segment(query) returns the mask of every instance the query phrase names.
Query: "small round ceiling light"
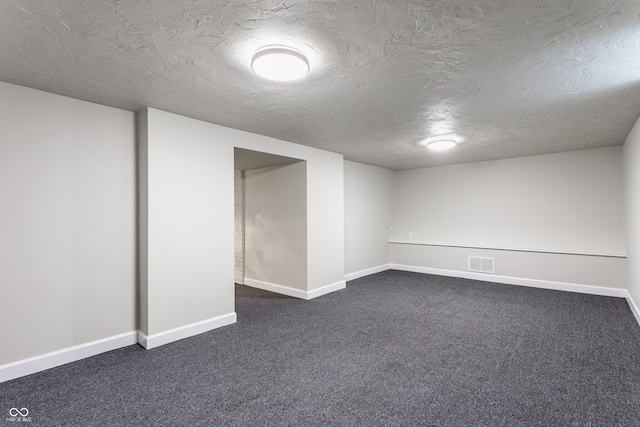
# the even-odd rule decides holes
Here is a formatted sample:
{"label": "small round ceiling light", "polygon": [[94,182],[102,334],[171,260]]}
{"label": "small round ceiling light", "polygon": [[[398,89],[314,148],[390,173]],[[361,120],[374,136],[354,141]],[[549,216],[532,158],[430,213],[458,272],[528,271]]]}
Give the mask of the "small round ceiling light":
{"label": "small round ceiling light", "polygon": [[452,140],[437,140],[426,143],[426,146],[428,149],[436,151],[442,151],[450,149],[456,146],[457,145],[456,141]]}
{"label": "small round ceiling light", "polygon": [[298,50],[289,47],[273,45],[260,48],[253,56],[251,62],[251,67],[254,72],[264,78],[275,81],[282,82],[292,81],[300,79],[308,74],[310,70],[309,62],[306,56]]}

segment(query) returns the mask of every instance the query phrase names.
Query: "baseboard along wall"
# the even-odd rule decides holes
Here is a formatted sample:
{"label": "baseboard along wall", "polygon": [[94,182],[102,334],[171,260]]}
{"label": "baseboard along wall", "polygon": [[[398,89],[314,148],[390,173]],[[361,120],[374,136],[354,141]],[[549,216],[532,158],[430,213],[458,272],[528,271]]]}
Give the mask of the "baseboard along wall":
{"label": "baseboard along wall", "polygon": [[373,274],[385,271],[390,269],[390,263],[366,269],[351,273],[345,275],[345,281],[349,281],[353,280]]}
{"label": "baseboard along wall", "polygon": [[136,331],[129,332],[98,340],[25,359],[0,366],[0,383],[49,369],[103,353],[109,351],[135,344],[137,343]]}
{"label": "baseboard along wall", "polygon": [[267,282],[248,278],[244,278],[244,285],[264,290],[305,300],[310,300],[335,291],[346,288],[346,281],[341,281],[308,291],[301,290],[285,286]]}
{"label": "baseboard along wall", "polygon": [[635,318],[639,325],[640,325],[640,310],[638,306],[630,295],[627,295],[626,299]]}
{"label": "baseboard along wall", "polygon": [[[49,369],[106,352],[138,343],[148,350],[172,342],[200,334],[217,328],[235,323],[238,315],[231,313],[152,335],[146,335],[139,331],[133,331],[52,352],[0,366],[0,383]],[[511,277],[461,271],[447,270],[398,264],[386,264],[345,275],[345,281],[338,282],[310,291],[304,291],[280,285],[245,278],[245,285],[302,299],[309,300],[345,288],[348,281],[389,270],[395,270],[462,278],[522,286],[625,298],[636,320],[640,326],[640,309],[626,289],[601,287],[588,285]]]}
{"label": "baseboard along wall", "polygon": [[[235,323],[238,315],[234,312],[155,334],[147,335],[140,331],[134,331],[68,348],[7,364],[0,366],[0,383],[69,363],[106,352],[138,343],[148,350],[176,341],[194,336],[215,329]],[[299,298],[309,300],[345,288],[347,282],[341,281],[309,291],[303,291],[279,285],[254,280],[246,279],[245,284],[250,286]]]}
{"label": "baseboard along wall", "polygon": [[581,293],[605,296],[609,296],[626,298],[628,295],[626,289],[618,288],[612,288],[588,285],[533,279],[514,277],[464,271],[458,271],[416,266],[397,264],[390,264],[390,269],[395,270],[462,278],[513,285]]}
{"label": "baseboard along wall", "polygon": [[550,281],[535,279],[520,278],[462,271],[449,270],[415,266],[390,263],[390,264],[374,267],[345,275],[345,280],[349,281],[388,270],[396,270],[461,278],[521,286],[525,286],[545,289],[565,291],[615,297],[625,298],[637,322],[640,326],[640,309],[626,289],[602,287],[590,285]]}
{"label": "baseboard along wall", "polygon": [[86,343],[14,362],[0,366],[0,383],[80,360],[103,353],[138,343],[148,350],[166,344],[203,333],[224,326],[237,322],[237,316],[235,312],[228,314],[148,336],[139,331],[134,331]]}
{"label": "baseboard along wall", "polygon": [[137,342],[142,346],[148,350],[176,341],[187,338],[225,326],[236,323],[238,315],[235,312],[223,315],[173,329],[150,335],[145,335],[139,330],[137,334]]}
{"label": "baseboard along wall", "polygon": [[363,270],[345,275],[345,280],[349,281],[388,270],[394,270],[461,278],[506,284],[556,290],[584,293],[605,296],[610,296],[628,298],[627,289],[602,287],[589,285],[523,278],[465,271],[450,270],[391,263]]}

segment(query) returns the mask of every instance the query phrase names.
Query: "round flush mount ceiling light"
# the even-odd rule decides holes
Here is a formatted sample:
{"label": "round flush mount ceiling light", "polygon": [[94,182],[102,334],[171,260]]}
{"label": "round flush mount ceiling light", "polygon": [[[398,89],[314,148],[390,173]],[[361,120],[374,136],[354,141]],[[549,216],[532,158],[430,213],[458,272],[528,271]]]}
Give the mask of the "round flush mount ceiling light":
{"label": "round flush mount ceiling light", "polygon": [[436,151],[442,151],[450,149],[456,146],[457,145],[456,141],[452,140],[437,140],[426,143],[426,146],[428,149]]}
{"label": "round flush mount ceiling light", "polygon": [[253,56],[251,62],[251,67],[254,72],[264,78],[275,81],[284,82],[297,80],[307,75],[310,70],[309,62],[306,56],[299,51],[290,47],[273,45],[260,48]]}

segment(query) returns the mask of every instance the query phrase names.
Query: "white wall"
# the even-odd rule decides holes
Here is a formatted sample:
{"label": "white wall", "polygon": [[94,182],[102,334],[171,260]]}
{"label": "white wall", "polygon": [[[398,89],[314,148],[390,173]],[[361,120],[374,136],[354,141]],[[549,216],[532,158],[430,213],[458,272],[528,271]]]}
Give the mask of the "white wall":
{"label": "white wall", "polygon": [[219,126],[211,125],[216,129],[211,131],[219,135],[219,139],[229,141],[234,147],[299,159],[306,161],[307,169],[307,290],[317,296],[319,291],[328,287],[344,285],[344,270],[343,266],[344,250],[344,176],[343,155],[313,148]]}
{"label": "white wall", "polygon": [[379,267],[385,269],[389,262],[389,246],[390,228],[392,224],[394,196],[394,172],[388,169],[363,164],[349,161],[344,161],[345,199],[345,235],[346,273],[348,278],[359,276],[358,272],[365,272]]}
{"label": "white wall", "polygon": [[0,343],[0,365],[136,330],[135,203],[135,117],[132,113],[0,82],[0,117],[2,121],[0,147],[0,193],[3,199],[0,214]]}
{"label": "white wall", "polygon": [[[146,301],[141,301],[141,313],[146,313],[147,329],[143,331],[142,343],[150,348],[150,342],[168,342],[177,336],[186,337],[193,331],[202,332],[202,324],[220,326],[219,318],[226,324],[234,318],[234,147],[242,148],[306,160],[307,170],[306,192],[308,196],[307,211],[318,209],[307,217],[307,292],[340,284],[345,285],[342,267],[344,230],[343,221],[343,156],[211,124],[152,109],[141,112],[139,126],[146,126],[146,132],[140,132],[140,173],[147,176],[140,179],[140,248],[147,253],[141,255],[141,295],[146,295]],[[317,296],[319,291],[310,295]]]}
{"label": "white wall", "polygon": [[[14,377],[131,343],[136,328],[158,345],[211,328],[213,318],[235,319],[233,279],[234,238],[233,193],[234,147],[238,147],[307,160],[307,210],[315,209],[307,218],[307,292],[312,298],[344,284],[343,156],[150,109],[138,113],[138,151],[136,155],[136,114],[0,82],[0,116],[3,122],[0,146],[0,187],[4,202],[0,215],[0,299],[5,303],[0,315],[0,339],[4,344],[0,352],[1,378]],[[136,234],[136,202],[138,210],[138,230]],[[136,184],[136,156],[139,163]],[[140,288],[135,287],[138,272]]]}
{"label": "white wall", "polygon": [[[468,255],[496,256],[496,274],[607,287],[625,288],[626,284],[624,255],[626,251],[625,230],[623,222],[622,147],[610,147],[588,150],[397,172],[394,213],[395,230],[391,247],[391,263],[416,264],[430,268],[465,270]],[[570,253],[543,257],[524,251],[517,255],[503,251],[493,252],[450,247],[459,246],[535,250]],[[414,243],[438,244],[444,246],[422,246]],[[614,255],[606,258],[593,256],[595,254]],[[592,255],[574,255],[585,252]]]}
{"label": "white wall", "polygon": [[244,240],[245,232],[245,182],[244,171],[236,170],[234,173],[234,240],[234,280],[236,284],[244,284],[245,268],[245,244]]}
{"label": "white wall", "polygon": [[[0,193],[4,197],[0,217],[0,320],[0,365],[136,330],[135,114],[0,82],[0,115],[2,122],[0,149]],[[385,264],[393,171],[344,161],[340,155],[149,109],[140,113],[139,179],[140,243],[140,330],[150,335],[233,312],[233,146],[307,160],[307,292],[342,282],[345,239],[348,252],[348,274]],[[396,183],[395,237],[404,239],[413,230],[415,240],[625,253],[628,247],[628,258],[601,257],[394,244],[389,245],[391,262],[463,271],[467,254],[496,255],[498,274],[618,287],[625,286],[628,263],[629,293],[640,302],[640,125],[636,125],[624,145],[624,175],[628,236],[626,244],[622,222],[622,149],[618,147],[447,167],[398,172]]]}
{"label": "white wall", "polygon": [[234,166],[233,147],[228,140],[217,135],[215,126],[209,124],[153,109],[147,109],[147,141],[139,141],[145,148],[146,156],[146,188],[141,188],[141,194],[147,193],[147,212],[141,209],[140,214],[147,225],[146,247],[147,266],[141,265],[141,270],[146,272],[146,283],[140,284],[147,289],[147,301],[140,302],[147,305],[147,329],[141,331],[149,336],[234,313]]}
{"label": "white wall", "polygon": [[148,198],[148,189],[149,185],[148,178],[148,111],[145,109],[139,112],[136,119],[137,141],[137,153],[136,157],[137,165],[137,226],[138,248],[137,252],[138,272],[138,330],[144,334],[148,334],[149,329],[148,320],[149,316],[148,305],[149,298],[148,285],[148,254],[149,250],[148,243],[149,230],[148,217],[149,207]]}
{"label": "white wall", "polygon": [[625,199],[627,233],[627,254],[628,276],[628,291],[637,307],[640,303],[640,118],[633,128],[626,140],[624,146],[624,167]]}
{"label": "white wall", "polygon": [[[501,282],[499,276],[534,280],[546,282],[559,282],[605,288],[625,289],[627,279],[625,258],[560,254],[468,248],[445,247],[401,244],[391,244],[390,245],[390,264],[414,266],[457,272],[468,272],[468,256],[495,258],[495,274],[477,274],[475,278],[482,276],[482,280]],[[540,284],[530,283],[531,286],[552,287]],[[423,271],[429,273],[440,274],[436,271]],[[593,293],[601,293],[594,290]]]}
{"label": "white wall", "polygon": [[308,242],[307,260],[308,276],[308,290],[312,291],[327,286],[344,284],[344,181],[343,156],[334,153],[318,151],[311,162],[307,156],[307,216],[308,230],[307,234]]}
{"label": "white wall", "polygon": [[306,161],[292,164],[245,171],[245,278],[305,291],[307,290],[307,212]]}
{"label": "white wall", "polygon": [[409,232],[413,231],[413,240],[498,246],[621,253],[625,253],[625,244],[622,208],[622,147],[609,147],[596,149],[510,159],[404,171],[398,172],[396,186],[395,239],[404,240],[409,239]]}

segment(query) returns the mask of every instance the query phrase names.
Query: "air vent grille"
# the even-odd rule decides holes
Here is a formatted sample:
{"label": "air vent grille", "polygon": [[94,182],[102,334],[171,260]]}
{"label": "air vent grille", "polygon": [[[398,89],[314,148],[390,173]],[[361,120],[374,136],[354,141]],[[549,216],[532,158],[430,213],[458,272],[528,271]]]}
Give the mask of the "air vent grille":
{"label": "air vent grille", "polygon": [[495,273],[494,266],[494,258],[477,257],[469,256],[468,265],[469,271],[485,273]]}

